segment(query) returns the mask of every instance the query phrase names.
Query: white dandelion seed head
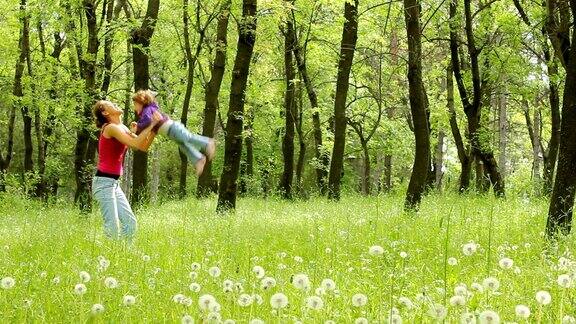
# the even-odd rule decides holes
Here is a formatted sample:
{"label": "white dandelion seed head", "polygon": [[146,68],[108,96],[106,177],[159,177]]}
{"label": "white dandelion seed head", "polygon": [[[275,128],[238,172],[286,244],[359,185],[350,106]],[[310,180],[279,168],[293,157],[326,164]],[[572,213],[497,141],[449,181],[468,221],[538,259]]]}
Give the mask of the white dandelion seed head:
{"label": "white dandelion seed head", "polygon": [[278,263],[278,270],[283,270],[287,269],[287,266],[284,264],[280,263],[279,265]]}
{"label": "white dandelion seed head", "polygon": [[449,257],[447,261],[448,265],[452,266],[456,266],[458,264],[458,260],[454,257]]}
{"label": "white dandelion seed head", "polygon": [[181,322],[183,324],[193,324],[194,322],[194,318],[191,316],[187,314],[182,317]]}
{"label": "white dandelion seed head", "polygon": [[418,293],[415,298],[416,298],[417,301],[421,303],[426,301],[427,299],[426,295],[423,293]]}
{"label": "white dandelion seed head", "polygon": [[299,256],[295,256],[294,259],[295,262],[299,263],[303,263],[303,258]]}
{"label": "white dandelion seed head", "polygon": [[236,321],[232,319],[227,319],[223,321],[223,324],[236,324]]}
{"label": "white dandelion seed head", "polygon": [[213,303],[216,303],[216,299],[211,295],[210,294],[206,294],[199,297],[198,302],[200,309],[204,311],[208,311]]}
{"label": "white dandelion seed head", "polygon": [[90,281],[91,279],[91,277],[89,273],[85,271],[80,271],[79,275],[81,282],[86,283]]}
{"label": "white dandelion seed head", "polygon": [[193,271],[197,271],[201,269],[201,267],[200,263],[195,262],[191,264],[191,270]]}
{"label": "white dandelion seed head", "polygon": [[241,282],[236,282],[234,285],[234,289],[239,293],[243,293],[244,292],[244,288]]}
{"label": "white dandelion seed head", "polygon": [[399,253],[399,255],[402,259],[406,259],[408,256],[407,252],[403,251]]}
{"label": "white dandelion seed head", "polygon": [[288,300],[287,296],[282,293],[275,293],[270,299],[270,304],[273,309],[280,309],[285,308],[288,304]]}
{"label": "white dandelion seed head", "polygon": [[398,301],[399,305],[409,310],[413,308],[414,306],[413,302],[407,297],[402,296],[398,298]]}
{"label": "white dandelion seed head", "polygon": [[562,274],[558,276],[557,282],[560,287],[565,288],[571,288],[572,286],[572,278],[567,274]]}
{"label": "white dandelion seed head", "polygon": [[400,313],[400,311],[395,307],[393,307],[389,310],[388,314],[389,318],[391,315],[399,315]]}
{"label": "white dandelion seed head", "polygon": [[266,323],[262,320],[258,318],[254,318],[256,319],[251,319],[249,323],[250,324],[264,324]]}
{"label": "white dandelion seed head", "polygon": [[565,315],[562,319],[562,324],[576,324],[576,318],[572,316],[569,315]]}
{"label": "white dandelion seed head", "polygon": [[252,297],[256,303],[258,305],[262,305],[264,302],[264,300],[262,296],[258,294],[254,294],[253,296],[252,294]]}
{"label": "white dandelion seed head", "polygon": [[369,323],[368,319],[367,319],[363,317],[358,317],[360,318],[355,319],[354,323],[357,324],[369,324]]}
{"label": "white dandelion seed head", "polygon": [[466,285],[464,284],[458,284],[454,289],[454,295],[460,296],[464,296],[464,297],[468,295],[468,291]]}
{"label": "white dandelion seed head", "polygon": [[206,320],[210,323],[219,323],[221,320],[221,316],[219,312],[211,312],[207,314]]}
{"label": "white dandelion seed head", "polygon": [[221,306],[218,302],[214,302],[210,304],[209,309],[212,312],[219,313],[221,310]]}
{"label": "white dandelion seed head", "polygon": [[179,294],[174,295],[172,299],[174,303],[182,304],[183,302],[186,298],[186,296],[182,294],[178,293]]}
{"label": "white dandelion seed head", "polygon": [[309,279],[307,275],[302,273],[300,274],[295,275],[292,282],[295,288],[302,290],[308,290],[310,287],[310,283]]}
{"label": "white dandelion seed head", "polygon": [[546,291],[538,291],[536,294],[536,300],[539,304],[543,305],[547,305],[550,304],[552,299],[550,293]]}
{"label": "white dandelion seed head", "polygon": [[0,280],[0,287],[2,287],[4,289],[11,289],[15,286],[16,282],[14,278],[10,277],[5,277]]}
{"label": "white dandelion seed head", "polygon": [[500,283],[498,279],[494,277],[489,277],[483,280],[483,287],[488,290],[494,292],[498,290],[500,286]]}
{"label": "white dandelion seed head", "polygon": [[142,256],[142,261],[147,262],[149,262],[151,260],[150,256],[145,254],[145,255]]}
{"label": "white dandelion seed head", "polygon": [[456,296],[452,296],[449,301],[451,306],[455,307],[460,306],[464,306],[466,302],[465,298],[463,296],[459,295],[454,295]]}
{"label": "white dandelion seed head", "polygon": [[253,299],[251,295],[247,294],[241,294],[238,298],[237,302],[239,306],[243,307],[247,307],[251,305],[253,303]]}
{"label": "white dandelion seed head", "polygon": [[192,306],[193,302],[193,300],[191,298],[187,297],[180,303],[183,305],[187,307],[188,307]]}
{"label": "white dandelion seed head", "polygon": [[368,300],[367,296],[361,293],[356,293],[358,294],[353,295],[351,299],[353,307],[361,307],[366,305],[368,301]]}
{"label": "white dandelion seed head", "polygon": [[261,289],[266,290],[270,289],[276,286],[276,281],[274,278],[270,277],[266,277],[261,280],[261,284],[260,285]]}
{"label": "white dandelion seed head", "polygon": [[322,280],[321,285],[322,288],[327,291],[333,291],[336,289],[336,285],[334,281],[331,279],[327,278]]}
{"label": "white dandelion seed head", "polygon": [[197,293],[198,292],[201,290],[201,286],[197,283],[191,283],[189,286],[190,291]]}
{"label": "white dandelion seed head", "polygon": [[123,298],[123,305],[126,306],[133,306],[136,302],[136,297],[132,295],[125,295]]}
{"label": "white dandelion seed head", "polygon": [[461,315],[460,319],[460,323],[463,324],[475,324],[477,323],[475,314],[471,312],[465,312]]}
{"label": "white dandelion seed head", "polygon": [[233,287],[223,287],[222,291],[224,292],[222,293],[229,294],[233,292]]}
{"label": "white dandelion seed head", "polygon": [[52,279],[52,283],[56,285],[60,283],[60,278],[61,277],[57,276]]}
{"label": "white dandelion seed head", "polygon": [[531,313],[530,309],[527,306],[523,305],[517,305],[515,308],[515,312],[516,316],[522,319],[527,319],[530,317]]}
{"label": "white dandelion seed head", "polygon": [[482,284],[474,282],[474,283],[471,284],[471,289],[476,292],[481,294],[482,293],[484,292],[484,286]]}
{"label": "white dandelion seed head", "polygon": [[198,276],[197,272],[192,271],[192,272],[189,273],[188,277],[192,280],[196,280]]}
{"label": "white dandelion seed head", "polygon": [[42,271],[40,274],[41,279],[42,278],[46,278],[47,276],[47,272],[46,271]]}
{"label": "white dandelion seed head", "polygon": [[479,322],[482,324],[495,324],[500,323],[500,319],[499,314],[491,310],[483,310],[479,315]]}
{"label": "white dandelion seed head", "polygon": [[326,324],[336,324],[336,322],[332,320],[327,320],[323,323]]}
{"label": "white dandelion seed head", "polygon": [[105,309],[105,308],[102,304],[96,303],[91,308],[91,312],[93,315],[97,315],[103,313]]}
{"label": "white dandelion seed head", "polygon": [[205,254],[208,258],[209,257],[213,256],[213,252],[212,252],[208,250],[208,252],[207,250]]}
{"label": "white dandelion seed head", "polygon": [[101,258],[99,261],[99,269],[101,272],[105,271],[109,268],[110,264],[110,261],[104,258]]}
{"label": "white dandelion seed head", "polygon": [[512,268],[514,263],[512,259],[506,257],[499,260],[499,265],[501,269],[507,270]]}
{"label": "white dandelion seed head", "polygon": [[373,256],[379,256],[383,254],[384,252],[384,251],[383,247],[378,245],[374,245],[369,248],[369,254]]}
{"label": "white dandelion seed head", "polygon": [[332,249],[329,247],[328,246],[325,250],[325,253],[328,254],[332,253]]}
{"label": "white dandelion seed head", "polygon": [[118,287],[118,281],[113,277],[106,277],[104,281],[105,286],[110,289],[114,289]]}
{"label": "white dandelion seed head", "polygon": [[477,247],[476,243],[472,242],[468,243],[467,243],[462,246],[462,251],[465,256],[470,256],[477,252]]}
{"label": "white dandelion seed head", "polygon": [[31,307],[33,303],[32,299],[28,299],[28,298],[23,300],[23,307],[25,308],[29,308]]}
{"label": "white dandelion seed head", "polygon": [[223,281],[223,286],[224,288],[228,288],[233,289],[234,287],[234,282],[232,280],[228,279],[227,279]]}
{"label": "white dandelion seed head", "polygon": [[324,288],[320,287],[319,287],[315,289],[315,295],[318,296],[322,296],[326,294],[326,290]]}
{"label": "white dandelion seed head", "polygon": [[281,252],[277,255],[281,258],[285,258],[287,257],[287,253],[285,252]]}
{"label": "white dandelion seed head", "polygon": [[447,308],[440,304],[435,304],[430,307],[428,311],[428,315],[437,320],[442,321],[447,315]]}
{"label": "white dandelion seed head", "polygon": [[152,271],[153,274],[156,275],[162,271],[160,267],[155,267]]}
{"label": "white dandelion seed head", "polygon": [[221,271],[219,267],[215,266],[212,266],[208,271],[209,275],[215,278],[219,277],[221,275]]}
{"label": "white dandelion seed head", "polygon": [[259,266],[254,266],[252,270],[252,271],[258,279],[260,279],[264,278],[265,274],[265,271],[263,267]]}
{"label": "white dandelion seed head", "polygon": [[401,314],[391,314],[388,319],[390,324],[401,324],[403,323],[402,318],[400,315]]}
{"label": "white dandelion seed head", "polygon": [[311,296],[306,299],[306,306],[311,309],[314,310],[319,310],[323,308],[324,304],[323,299],[318,296]]}
{"label": "white dandelion seed head", "polygon": [[75,294],[82,296],[83,295],[87,292],[87,289],[85,285],[81,283],[79,283],[75,285],[74,290]]}
{"label": "white dandelion seed head", "polygon": [[516,275],[520,275],[522,271],[521,270],[520,268],[516,266],[514,270],[514,272]]}

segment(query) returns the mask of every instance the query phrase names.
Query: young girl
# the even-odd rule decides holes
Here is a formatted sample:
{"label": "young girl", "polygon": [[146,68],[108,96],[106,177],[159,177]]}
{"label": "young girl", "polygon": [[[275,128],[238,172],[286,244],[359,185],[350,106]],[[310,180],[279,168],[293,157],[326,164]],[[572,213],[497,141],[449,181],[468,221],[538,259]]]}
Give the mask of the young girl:
{"label": "young girl", "polygon": [[128,239],[132,238],[136,230],[136,219],[128,202],[119,184],[119,178],[123,172],[123,160],[127,147],[143,151],[147,151],[155,136],[153,128],[163,117],[158,113],[150,116],[150,126],[143,130],[139,136],[134,135],[121,121],[122,110],[110,101],[100,100],[94,105],[93,112],[97,126],[100,130],[98,145],[98,160],[97,171],[92,183],[92,193],[95,200],[99,203],[104,222],[104,230],[106,235],[112,238],[124,237]]}
{"label": "young girl", "polygon": [[[210,138],[192,133],[180,122],[171,120],[166,114],[162,114],[163,118],[155,127],[154,130],[176,142],[182,151],[193,165],[198,176],[202,173],[205,164],[207,160],[211,161],[215,153],[215,141]],[[132,130],[137,134],[150,125],[152,115],[159,110],[153,91],[147,90],[140,90],[133,95],[134,109],[138,117],[138,121],[131,124]]]}

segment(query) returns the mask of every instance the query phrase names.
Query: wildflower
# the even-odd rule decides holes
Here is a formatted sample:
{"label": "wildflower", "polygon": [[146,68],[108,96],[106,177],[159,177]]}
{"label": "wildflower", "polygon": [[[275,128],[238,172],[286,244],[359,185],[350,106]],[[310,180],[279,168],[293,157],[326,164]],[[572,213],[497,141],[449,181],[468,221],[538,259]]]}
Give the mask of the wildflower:
{"label": "wildflower", "polygon": [[475,243],[471,242],[470,243],[464,244],[462,248],[462,251],[465,256],[470,256],[477,252],[477,246]]}
{"label": "wildflower", "polygon": [[227,320],[223,321],[223,324],[236,324],[236,321],[232,319],[225,319]]}
{"label": "wildflower", "polygon": [[479,322],[482,324],[500,323],[500,319],[499,315],[495,312],[490,310],[486,310],[482,312],[481,312],[479,316]]}
{"label": "wildflower", "polygon": [[484,278],[483,284],[484,288],[485,288],[493,292],[497,291],[500,286],[500,283],[498,279],[494,277],[489,277],[485,279]]}
{"label": "wildflower", "polygon": [[356,324],[367,324],[369,323],[368,319],[367,319],[363,317],[361,317],[357,318],[354,322]]}
{"label": "wildflower", "polygon": [[136,302],[136,297],[132,295],[125,295],[123,298],[123,303],[124,305],[130,307],[128,306],[133,306]]}
{"label": "wildflower", "polygon": [[461,315],[460,322],[462,324],[476,324],[476,318],[474,314],[475,313],[468,312],[466,312]]}
{"label": "wildflower", "polygon": [[449,257],[447,261],[448,265],[452,266],[456,266],[458,263],[457,259],[453,257]]}
{"label": "wildflower", "polygon": [[234,290],[235,288],[236,292],[240,293],[244,292],[244,289],[242,283],[238,282],[237,281],[234,285]]}
{"label": "wildflower", "polygon": [[515,308],[515,312],[516,316],[522,319],[527,319],[529,318],[531,314],[530,310],[527,306],[523,305],[517,305]]}
{"label": "wildflower", "polygon": [[460,296],[464,296],[464,297],[468,295],[468,291],[465,285],[464,284],[460,284],[454,288],[454,295]]}
{"label": "wildflower", "polygon": [[187,297],[180,303],[183,305],[187,307],[190,307],[193,303],[192,299],[188,297]]}
{"label": "wildflower", "polygon": [[546,291],[538,291],[536,294],[536,299],[539,304],[543,305],[547,305],[551,303],[551,295]]}
{"label": "wildflower", "polygon": [[369,254],[373,256],[378,256],[383,254],[384,253],[384,249],[380,246],[378,245],[374,245],[369,248]]}
{"label": "wildflower", "polygon": [[79,274],[80,280],[84,283],[86,283],[90,281],[91,279],[91,277],[89,273],[85,271],[81,271]]}
{"label": "wildflower", "polygon": [[306,290],[309,289],[310,285],[310,282],[308,276],[305,274],[299,274],[295,275],[292,282],[295,288],[302,290]]}
{"label": "wildflower", "polygon": [[324,304],[322,299],[320,297],[316,296],[311,296],[306,299],[306,306],[311,309],[315,310],[319,310],[322,309]]}
{"label": "wildflower", "polygon": [[103,305],[98,303],[95,303],[91,308],[91,312],[93,315],[97,315],[103,313],[105,309]]}
{"label": "wildflower", "polygon": [[194,318],[191,316],[187,314],[182,317],[181,322],[183,324],[193,324],[194,322]]}
{"label": "wildflower", "polygon": [[332,291],[336,289],[336,286],[335,282],[331,279],[330,279],[327,278],[322,280],[321,285],[322,288],[327,291]]}
{"label": "wildflower", "polygon": [[182,294],[176,294],[175,296],[174,294],[172,301],[173,299],[173,302],[180,304],[186,299],[186,296]]}
{"label": "wildflower", "polygon": [[15,279],[11,277],[4,277],[6,278],[2,278],[0,282],[0,286],[4,289],[10,289],[14,287],[16,283]]}
{"label": "wildflower", "polygon": [[326,294],[326,292],[324,288],[320,287],[319,287],[315,289],[315,295],[320,296],[322,296]]}
{"label": "wildflower", "polygon": [[232,293],[233,292],[233,288],[231,287],[223,287],[223,292],[226,294]]}
{"label": "wildflower", "polygon": [[365,294],[358,293],[353,296],[351,300],[352,300],[352,302],[353,306],[357,307],[361,307],[366,305],[368,301],[368,299]]}
{"label": "wildflower", "polygon": [[264,324],[266,323],[262,320],[257,318],[250,320],[249,324]]}
{"label": "wildflower", "polygon": [[302,263],[303,262],[303,258],[299,256],[295,256],[294,259],[294,261],[298,263]]}
{"label": "wildflower", "polygon": [[484,292],[484,286],[478,283],[475,282],[471,284],[471,289],[476,292],[480,293],[480,294]]}
{"label": "wildflower", "polygon": [[516,275],[520,275],[522,271],[521,270],[519,267],[515,267],[514,272]]}
{"label": "wildflower", "polygon": [[262,279],[265,275],[265,271],[263,267],[259,266],[254,266],[252,270],[254,274],[255,274],[258,279]]}
{"label": "wildflower", "polygon": [[439,304],[434,304],[436,305],[431,306],[428,312],[429,315],[433,318],[437,320],[442,321],[447,315],[447,310],[443,305]]}
{"label": "wildflower", "polygon": [[197,272],[192,271],[192,272],[189,273],[189,278],[192,280],[196,280],[198,276]]}
{"label": "wildflower", "polygon": [[56,285],[60,283],[60,277],[57,276],[52,279],[52,283]]}
{"label": "wildflower", "polygon": [[569,315],[565,315],[562,320],[562,324],[576,324],[576,318],[573,318],[575,317]]}
{"label": "wildflower", "polygon": [[118,283],[116,279],[112,277],[106,277],[104,281],[105,286],[110,289],[114,289],[118,287]]}
{"label": "wildflower", "polygon": [[87,289],[85,285],[81,283],[77,284],[76,284],[74,288],[74,292],[78,295],[84,295],[87,291]]}
{"label": "wildflower", "polygon": [[406,252],[402,251],[403,252],[399,252],[401,253],[399,254],[402,259],[404,259],[408,257],[408,254]]}
{"label": "wildflower", "polygon": [[42,278],[46,278],[47,277],[47,273],[48,272],[44,271],[40,273],[40,277]]}
{"label": "wildflower", "polygon": [[110,265],[110,261],[104,258],[101,258],[99,261],[99,268],[100,272],[103,272],[107,270]]}
{"label": "wildflower", "polygon": [[23,303],[23,307],[26,308],[30,308],[32,306],[33,302],[31,299],[24,299]]}
{"label": "wildflower", "polygon": [[219,277],[221,274],[221,269],[215,266],[213,267],[211,267],[208,271],[210,275],[211,276],[215,278]]}
{"label": "wildflower", "polygon": [[390,314],[388,318],[390,324],[402,324],[402,322],[403,322],[401,317],[400,314]]}
{"label": "wildflower", "polygon": [[285,258],[287,257],[287,253],[285,252],[281,252],[277,255],[281,258]]}
{"label": "wildflower", "polygon": [[329,247],[328,246],[325,250],[325,253],[328,254],[332,253],[332,249]]}
{"label": "wildflower", "polygon": [[242,294],[238,297],[238,301],[239,306],[244,307],[250,306],[252,304],[253,300],[252,296],[251,296],[247,294]]}
{"label": "wildflower", "polygon": [[452,296],[449,301],[451,306],[457,307],[455,306],[461,306],[465,305],[466,301],[464,297],[460,295],[454,295],[456,296]]}
{"label": "wildflower", "polygon": [[256,302],[258,305],[262,305],[264,302],[264,300],[261,295],[257,294],[253,294],[255,295],[252,295],[252,297]]}
{"label": "wildflower", "polygon": [[270,277],[267,277],[261,280],[261,289],[266,290],[272,288],[276,286],[276,281],[274,278]]}
{"label": "wildflower", "polygon": [[228,288],[233,289],[234,285],[234,282],[231,280],[227,279],[223,281],[223,286],[224,288]]}
{"label": "wildflower", "polygon": [[200,308],[205,311],[209,310],[210,306],[214,303],[216,303],[216,299],[211,295],[210,294],[206,294],[199,297],[198,302]]}
{"label": "wildflower", "polygon": [[285,294],[280,293],[276,293],[271,297],[270,302],[272,308],[277,309],[285,308],[288,304],[288,299]]}
{"label": "wildflower", "polygon": [[219,323],[221,320],[221,315],[217,312],[210,312],[207,316],[206,318],[209,323]]}
{"label": "wildflower", "polygon": [[221,310],[221,306],[218,302],[214,302],[209,305],[209,309],[212,313],[213,312],[219,313]]}
{"label": "wildflower", "polygon": [[328,320],[323,323],[325,324],[336,324],[336,322],[332,320]]}
{"label": "wildflower", "polygon": [[513,260],[509,258],[502,258],[499,262],[500,269],[501,268],[505,270],[511,269],[513,265]]}
{"label": "wildflower", "polygon": [[570,276],[566,274],[563,274],[559,276],[557,280],[559,286],[563,288],[570,288],[572,285],[572,280]]}
{"label": "wildflower", "polygon": [[198,263],[195,262],[191,264],[191,270],[193,271],[197,271],[201,269],[201,265]]}
{"label": "wildflower", "polygon": [[197,283],[192,283],[189,285],[189,289],[193,292],[199,292],[201,288],[201,286]]}
{"label": "wildflower", "polygon": [[403,307],[404,307],[409,310],[413,308],[414,305],[410,299],[406,297],[399,297],[398,299],[398,303]]}
{"label": "wildflower", "polygon": [[149,255],[144,255],[143,254],[142,259],[144,262],[149,262],[151,259]]}

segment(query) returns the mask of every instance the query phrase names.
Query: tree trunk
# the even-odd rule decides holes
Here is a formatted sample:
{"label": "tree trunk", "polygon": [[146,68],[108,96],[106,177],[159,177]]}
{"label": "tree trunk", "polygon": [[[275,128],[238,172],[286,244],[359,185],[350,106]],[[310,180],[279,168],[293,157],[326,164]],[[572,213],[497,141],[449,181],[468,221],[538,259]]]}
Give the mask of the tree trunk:
{"label": "tree trunk", "polygon": [[[203,128],[203,135],[209,137],[214,137],[214,130],[219,102],[218,97],[221,86],[226,65],[227,37],[227,31],[229,19],[230,1],[226,1],[223,5],[218,20],[216,42],[217,45],[215,49],[216,53],[213,65],[211,71],[211,78],[206,87]],[[207,161],[203,172],[198,180],[197,194],[199,197],[206,196],[210,193],[216,193],[218,189],[218,184],[216,179],[212,173],[212,161]]]}
{"label": "tree trunk", "polygon": [[[21,112],[23,119],[23,134],[25,151],[24,152],[24,173],[33,172],[33,166],[34,168],[33,159],[32,126],[32,116],[30,115],[29,108],[26,104],[22,103],[21,108]],[[28,13],[26,0],[21,0],[20,4],[20,8],[22,16],[21,18],[22,26],[21,33],[22,33],[20,50],[27,63],[28,73],[32,77],[30,53],[30,40],[29,13]]]}
{"label": "tree trunk", "polygon": [[362,141],[361,143],[363,154],[363,163],[362,186],[362,191],[363,195],[367,196],[371,194],[371,166],[370,155],[367,141]]}
{"label": "tree trunk", "polygon": [[421,49],[420,8],[420,0],[404,0],[404,11],[408,43],[409,58],[408,59],[408,74],[410,102],[416,145],[414,162],[405,202],[405,208],[409,210],[418,209],[424,191],[429,170],[430,152],[430,146],[429,131],[422,80]]}
{"label": "tree trunk", "polygon": [[[301,78],[305,85],[308,97],[311,105],[315,151],[315,156],[317,161],[316,172],[316,180],[319,191],[323,195],[326,191],[326,183],[328,175],[329,157],[327,153],[323,149],[323,144],[321,123],[317,95],[308,74],[306,63],[300,51],[301,48],[298,42],[296,33],[294,33],[295,46],[293,48],[294,55]],[[295,20],[293,17],[293,25],[297,25]]]}
{"label": "tree trunk", "polygon": [[226,130],[224,164],[220,182],[217,210],[221,212],[231,209],[235,209],[237,192],[237,184],[242,148],[242,136],[245,95],[249,73],[250,63],[252,57],[256,35],[256,18],[257,0],[243,0],[243,13],[242,17],[235,61],[232,73],[232,79],[230,91],[229,109],[227,119]]}
{"label": "tree trunk", "polygon": [[552,192],[554,176],[558,155],[560,139],[560,126],[561,122],[560,109],[560,101],[557,81],[558,77],[558,66],[555,60],[551,55],[547,42],[544,42],[544,53],[548,70],[548,79],[549,91],[548,95],[549,99],[551,116],[551,134],[547,150],[543,152],[544,160],[544,192],[549,195]]}
{"label": "tree trunk", "polygon": [[297,88],[296,87],[298,100],[296,107],[296,119],[295,121],[296,131],[298,135],[299,150],[296,168],[296,184],[298,195],[303,196],[304,192],[302,178],[304,171],[306,152],[307,148],[306,147],[305,136],[302,128],[303,126],[303,93],[302,88],[300,83],[298,83]]}
{"label": "tree trunk", "polygon": [[[125,82],[125,89],[123,123],[127,126],[132,111],[131,90],[133,82],[132,61],[132,51],[130,39],[126,39],[126,49]],[[123,164],[124,166],[124,173],[121,179],[121,185],[126,197],[130,202],[131,199],[132,181],[133,171],[132,173],[133,161],[133,150],[128,150],[125,155]]]}
{"label": "tree trunk", "polygon": [[328,188],[329,199],[340,200],[340,188],[343,171],[343,166],[345,147],[347,122],[346,113],[346,104],[349,85],[349,78],[356,46],[358,26],[358,0],[345,2],[344,15],[345,21],[342,36],[338,69],[334,109],[334,146],[332,152],[332,157],[330,166]]}
{"label": "tree trunk", "polygon": [[[150,44],[150,40],[154,32],[156,21],[158,17],[159,4],[159,0],[148,0],[147,12],[140,28],[133,29],[131,33],[131,40],[133,59],[134,85],[135,91],[149,89],[149,61],[147,52]],[[131,202],[134,207],[140,205],[149,200],[148,179],[147,169],[148,161],[148,153],[140,151],[135,151],[133,157],[133,177]]]}
{"label": "tree trunk", "polygon": [[444,151],[445,133],[441,129],[438,133],[438,141],[435,152],[434,161],[435,181],[435,185],[438,191],[442,191],[442,181],[444,173],[443,170]]}
{"label": "tree trunk", "polygon": [[[293,48],[295,44],[293,37],[294,34],[292,22],[289,18],[286,23],[286,27],[284,47],[285,82],[286,86],[284,101],[284,115],[285,119],[284,132],[282,143],[283,165],[283,171],[280,182],[280,188],[281,194],[284,199],[292,199],[292,186],[294,174],[294,148],[295,126],[295,83],[294,81],[296,77],[293,60]],[[288,0],[289,6],[293,6],[293,1]]]}
{"label": "tree trunk", "polygon": [[576,121],[576,28],[574,24],[576,21],[576,0],[571,0],[570,5],[574,21],[572,25],[572,43],[564,58],[566,74],[565,88],[564,90],[561,121],[560,142],[556,177],[553,188],[548,216],[546,231],[548,237],[553,237],[559,233],[566,234],[570,233],[572,225],[572,219],[575,193],[576,189],[576,157]]}
{"label": "tree trunk", "polygon": [[498,120],[499,132],[499,160],[498,165],[500,166],[501,174],[502,178],[505,179],[507,172],[507,145],[508,137],[507,102],[507,96],[503,93],[499,93],[496,97],[499,116]]}

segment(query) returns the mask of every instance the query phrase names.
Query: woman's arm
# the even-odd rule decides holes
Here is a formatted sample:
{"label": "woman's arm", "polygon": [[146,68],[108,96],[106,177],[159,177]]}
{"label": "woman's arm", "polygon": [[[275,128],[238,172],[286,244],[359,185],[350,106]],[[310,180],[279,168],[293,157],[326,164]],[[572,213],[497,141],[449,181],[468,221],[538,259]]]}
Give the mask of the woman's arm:
{"label": "woman's arm", "polygon": [[135,138],[131,133],[126,131],[126,127],[123,125],[110,124],[104,131],[104,135],[108,137],[113,137],[125,145],[129,146],[130,148],[139,150],[147,152],[156,134],[152,129],[157,122],[155,118],[153,123],[152,123],[137,136]]}

